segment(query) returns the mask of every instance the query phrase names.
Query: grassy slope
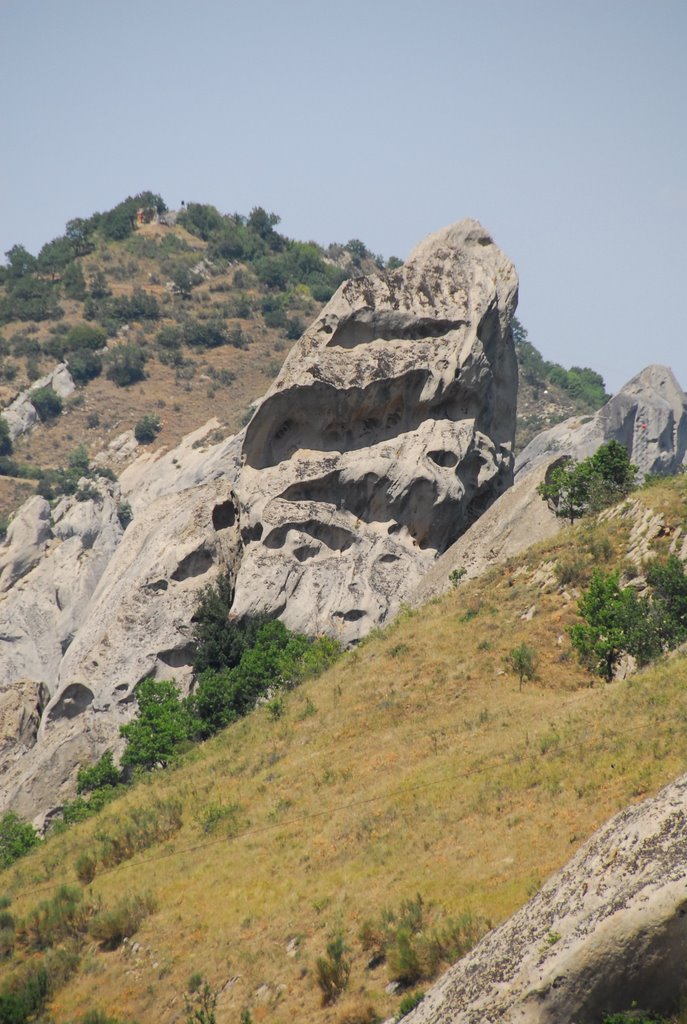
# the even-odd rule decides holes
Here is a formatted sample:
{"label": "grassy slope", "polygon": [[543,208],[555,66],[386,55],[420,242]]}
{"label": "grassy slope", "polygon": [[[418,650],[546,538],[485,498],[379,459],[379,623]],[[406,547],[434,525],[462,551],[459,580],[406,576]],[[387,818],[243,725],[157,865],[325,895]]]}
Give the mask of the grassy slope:
{"label": "grassy slope", "polygon": [[[613,811],[654,791],[685,769],[687,758],[687,660],[680,654],[626,680],[606,686],[589,678],[572,657],[565,630],[575,619],[575,592],[558,586],[553,569],[562,563],[580,586],[598,562],[623,563],[631,524],[627,513],[599,525],[582,524],[481,580],[462,586],[413,615],[406,615],[344,658],[329,673],[287,695],[285,714],[275,722],[264,708],[188,755],[176,769],[148,777],[97,818],[54,838],[5,874],[4,883],[14,897],[13,912],[20,916],[63,881],[75,882],[74,862],[80,851],[97,846],[96,835],[114,831],[128,808],[173,795],[183,800],[183,829],[172,839],[95,878],[92,889],[109,904],[122,894],[153,890],[160,909],[140,927],[138,956],[86,947],[80,972],[58,995],[52,1007],[56,1022],[71,1021],[95,1006],[143,1022],[173,1020],[183,1007],[182,993],[192,972],[200,970],[217,990],[236,979],[219,997],[217,1021],[238,1021],[243,1007],[250,1006],[254,1021],[352,1021],[369,1002],[383,1017],[397,1010],[400,997],[386,994],[387,968],[368,969],[357,935],[363,920],[418,894],[448,916],[468,910],[497,922],[512,913]],[[331,1008],[321,1008],[313,965],[334,928],[343,928],[354,962],[347,996]],[[670,529],[684,528],[687,517],[687,487],[684,477],[640,493],[640,501],[662,511]],[[504,670],[504,655],[526,640],[539,654],[538,678],[519,692],[517,679]],[[218,807],[239,806],[208,834],[201,823]],[[292,937],[301,940],[297,957],[286,955]],[[664,552],[671,533],[657,541]]]}

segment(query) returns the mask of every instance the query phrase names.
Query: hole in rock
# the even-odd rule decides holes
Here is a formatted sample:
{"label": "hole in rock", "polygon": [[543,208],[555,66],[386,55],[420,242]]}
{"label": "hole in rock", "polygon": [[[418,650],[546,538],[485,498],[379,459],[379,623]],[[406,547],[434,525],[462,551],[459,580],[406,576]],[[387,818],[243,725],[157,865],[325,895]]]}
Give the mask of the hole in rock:
{"label": "hole in rock", "polygon": [[435,450],[427,453],[428,457],[437,465],[442,468],[453,468],[458,463],[458,457],[454,452],[447,450]]}
{"label": "hole in rock", "polygon": [[185,645],[177,648],[160,651],[157,656],[162,663],[171,668],[179,668],[192,666],[194,649],[189,645]]}
{"label": "hole in rock", "polygon": [[231,500],[228,500],[215,506],[212,512],[212,522],[215,530],[219,531],[233,526],[236,520],[236,508],[234,504]]}
{"label": "hole in rock", "polygon": [[78,683],[72,683],[67,686],[48,713],[48,721],[53,721],[61,718],[72,719],[84,712],[90,705],[94,698],[94,694],[88,687]]}
{"label": "hole in rock", "polygon": [[172,580],[179,582],[189,578],[205,574],[212,567],[213,563],[212,556],[204,547],[200,547],[183,558],[171,576]]}
{"label": "hole in rock", "polygon": [[167,590],[169,585],[167,580],[161,579],[144,585],[144,589],[153,593]]}
{"label": "hole in rock", "polygon": [[379,557],[378,562],[383,563],[392,563],[400,560],[397,555],[389,553],[385,553]]}
{"label": "hole in rock", "polygon": [[467,321],[426,317],[415,317],[401,312],[386,312],[379,314],[365,312],[351,317],[339,324],[328,343],[328,347],[352,348],[362,344],[368,344],[376,340],[392,341],[399,340],[416,341],[442,337],[450,331],[466,326]]}

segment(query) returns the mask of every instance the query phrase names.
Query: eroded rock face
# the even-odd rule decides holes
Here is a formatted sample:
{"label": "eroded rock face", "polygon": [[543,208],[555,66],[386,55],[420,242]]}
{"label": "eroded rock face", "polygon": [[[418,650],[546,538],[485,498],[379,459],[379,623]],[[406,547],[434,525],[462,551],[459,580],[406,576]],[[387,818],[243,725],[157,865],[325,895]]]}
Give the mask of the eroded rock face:
{"label": "eroded rock face", "polygon": [[530,1024],[597,1024],[604,1016],[636,1006],[662,1014],[674,1012],[687,990],[687,980],[683,969],[687,948],[687,776],[682,777],[651,799],[621,812],[600,829],[561,871],[552,877],[532,900],[503,925],[490,933],[465,957],[450,969],[408,1018],[409,1024]]}
{"label": "eroded rock face", "polygon": [[333,634],[350,643],[393,614],[425,570],[512,482],[517,373],[510,327],[517,294],[517,279],[512,265],[476,221],[463,221],[424,240],[401,269],[345,283],[293,350],[244,433],[241,471],[237,480],[243,549],[233,610],[238,616],[263,610],[280,616],[292,629]]}
{"label": "eroded rock face", "polygon": [[632,462],[638,466],[641,476],[648,474],[665,475],[675,473],[687,461],[687,397],[669,367],[650,365],[633,378],[592,417],[586,419],[578,417],[571,418],[536,436],[517,458],[516,476],[524,474],[542,459],[554,454],[569,455],[578,460],[593,454],[601,444],[615,439],[628,450]]}

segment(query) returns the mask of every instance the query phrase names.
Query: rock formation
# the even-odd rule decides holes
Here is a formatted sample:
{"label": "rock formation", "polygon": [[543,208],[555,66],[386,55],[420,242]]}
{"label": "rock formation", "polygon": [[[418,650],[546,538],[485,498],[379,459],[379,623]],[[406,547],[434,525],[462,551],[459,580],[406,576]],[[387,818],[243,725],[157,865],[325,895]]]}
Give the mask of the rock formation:
{"label": "rock formation", "polygon": [[633,378],[592,417],[569,419],[536,436],[519,455],[516,462],[516,476],[527,473],[539,460],[552,454],[569,455],[577,459],[587,458],[604,442],[615,440],[624,445],[643,476],[649,473],[661,475],[675,473],[687,461],[687,397],[669,368],[651,364]]}
{"label": "rock formation", "polygon": [[416,1010],[406,1018],[409,1024],[522,1024],[598,1024],[602,1016],[636,1007],[662,1014],[674,1012],[687,991],[687,979],[683,967],[687,949],[687,776],[682,777],[651,799],[623,811],[595,833],[566,866],[551,878],[534,898],[503,925],[490,933],[433,987]]}
{"label": "rock formation", "polygon": [[[146,452],[122,474],[118,486],[101,482],[98,500],[63,499],[52,511],[43,499],[33,499],[16,517],[0,555],[0,689],[42,683],[50,694],[38,730],[6,757],[0,811],[10,803],[28,815],[57,805],[69,790],[79,760],[91,760],[117,741],[118,726],[133,710],[132,688],[146,675],[190,680],[192,617],[200,589],[226,569],[236,578],[235,615],[265,610],[306,633],[329,632],[350,643],[393,614],[429,565],[512,483],[517,372],[510,327],[518,290],[514,268],[477,222],[464,221],[427,238],[400,269],[345,283],[295,348],[246,429],[236,437],[213,444],[212,423],[185,439],[176,450],[155,458]],[[135,517],[124,533],[118,519],[118,502],[129,502]]]}
{"label": "rock formation", "polygon": [[345,283],[293,350],[246,430],[242,448],[243,467],[237,481],[243,548],[233,611],[239,615],[265,610],[281,617],[292,629],[333,634],[350,643],[391,616],[430,565],[511,483],[517,375],[510,330],[518,283],[513,267],[477,222],[465,221],[425,239],[401,269]]}

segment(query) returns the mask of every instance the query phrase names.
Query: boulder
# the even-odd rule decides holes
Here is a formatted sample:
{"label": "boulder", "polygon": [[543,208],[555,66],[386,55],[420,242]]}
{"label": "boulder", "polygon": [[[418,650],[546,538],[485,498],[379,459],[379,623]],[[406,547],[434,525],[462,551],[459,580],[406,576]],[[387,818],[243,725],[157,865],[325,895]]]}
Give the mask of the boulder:
{"label": "boulder", "polygon": [[687,951],[687,776],[683,776],[651,799],[622,811],[596,832],[563,869],[552,877],[532,900],[501,926],[490,933],[428,992],[421,1004],[406,1018],[409,1024],[559,1024],[597,1024],[604,1016],[637,1007],[660,1014],[674,1013],[687,991],[687,979],[683,967]]}

